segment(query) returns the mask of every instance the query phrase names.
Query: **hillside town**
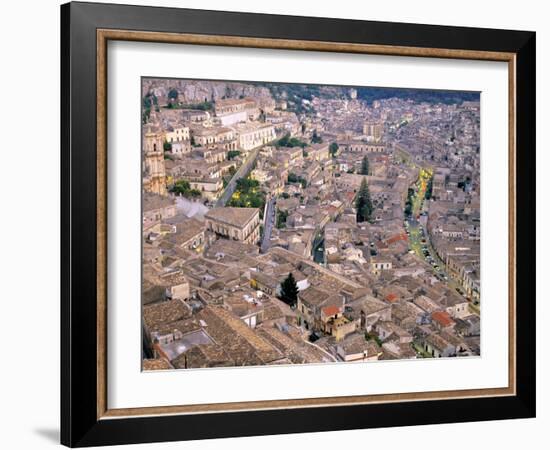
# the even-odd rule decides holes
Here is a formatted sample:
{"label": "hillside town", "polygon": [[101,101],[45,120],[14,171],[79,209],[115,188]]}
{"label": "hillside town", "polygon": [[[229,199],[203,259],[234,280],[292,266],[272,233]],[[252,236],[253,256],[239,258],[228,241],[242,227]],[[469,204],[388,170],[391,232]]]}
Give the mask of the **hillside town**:
{"label": "hillside town", "polygon": [[478,93],[416,92],[410,95],[400,90],[238,82],[142,78],[142,282],[143,370],[176,369],[480,356],[480,105]]}

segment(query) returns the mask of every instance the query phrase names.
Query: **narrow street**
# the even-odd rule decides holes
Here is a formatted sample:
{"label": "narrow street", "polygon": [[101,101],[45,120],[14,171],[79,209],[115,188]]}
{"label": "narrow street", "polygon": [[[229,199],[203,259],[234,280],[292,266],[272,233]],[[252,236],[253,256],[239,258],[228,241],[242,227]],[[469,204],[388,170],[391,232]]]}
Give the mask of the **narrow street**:
{"label": "narrow street", "polygon": [[[429,179],[432,175],[423,169],[421,169],[419,177],[416,183],[416,189],[415,194],[412,200],[412,207],[411,216],[406,221],[408,228],[409,247],[418,257],[430,265],[438,278],[446,283],[452,289],[459,294],[462,295],[463,290],[455,280],[445,270],[445,264],[439,257],[432,246],[427,232],[418,220],[423,204]],[[471,304],[472,309],[479,314],[479,309],[475,305]]]}
{"label": "narrow street", "polygon": [[275,206],[276,198],[272,196],[267,203],[266,208],[266,213],[264,223],[264,230],[261,245],[261,253],[265,253],[270,247],[270,243],[271,235],[276,218],[275,210]]}

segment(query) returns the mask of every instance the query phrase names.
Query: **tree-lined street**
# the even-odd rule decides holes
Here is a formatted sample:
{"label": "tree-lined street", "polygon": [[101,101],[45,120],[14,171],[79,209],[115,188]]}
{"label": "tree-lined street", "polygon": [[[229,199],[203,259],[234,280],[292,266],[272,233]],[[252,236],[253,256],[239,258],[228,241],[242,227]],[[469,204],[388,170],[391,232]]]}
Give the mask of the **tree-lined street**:
{"label": "tree-lined street", "polygon": [[[418,221],[423,207],[423,203],[426,199],[426,194],[429,182],[432,176],[431,171],[424,169],[420,169],[419,177],[415,185],[416,189],[412,197],[410,217],[406,221],[406,226],[408,234],[409,244],[410,249],[420,258],[432,267],[440,279],[446,281],[450,288],[454,289],[458,294],[463,295],[463,290],[453,277],[449,275],[445,269],[445,262],[440,259],[433,247],[430,241],[429,236],[423,225]],[[474,312],[479,313],[479,307],[471,303],[470,306]]]}
{"label": "tree-lined street", "polygon": [[217,207],[224,207],[231,198],[237,186],[237,181],[238,179],[247,177],[250,172],[253,168],[261,147],[259,147],[251,151],[250,153],[244,162],[239,168],[227,185],[224,191],[220,197],[217,201],[215,205]]}

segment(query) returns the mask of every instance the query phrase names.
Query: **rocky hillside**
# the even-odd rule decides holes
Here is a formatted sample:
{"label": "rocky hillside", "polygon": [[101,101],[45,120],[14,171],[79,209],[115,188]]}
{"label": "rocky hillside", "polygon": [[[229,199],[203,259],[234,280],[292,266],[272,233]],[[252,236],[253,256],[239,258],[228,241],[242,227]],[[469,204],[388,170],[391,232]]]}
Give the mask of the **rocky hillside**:
{"label": "rocky hillside", "polygon": [[152,93],[156,96],[161,104],[166,104],[169,90],[174,89],[178,92],[178,102],[193,104],[208,101],[215,101],[222,98],[257,97],[271,97],[270,90],[266,87],[236,82],[214,81],[186,80],[162,79],[143,79],[142,88],[142,96]]}

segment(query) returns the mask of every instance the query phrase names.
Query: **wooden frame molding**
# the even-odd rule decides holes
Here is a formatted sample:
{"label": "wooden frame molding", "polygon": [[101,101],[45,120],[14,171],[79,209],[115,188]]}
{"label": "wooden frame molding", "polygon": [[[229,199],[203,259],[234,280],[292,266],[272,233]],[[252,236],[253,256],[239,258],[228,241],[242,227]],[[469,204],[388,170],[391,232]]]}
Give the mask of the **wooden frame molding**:
{"label": "wooden frame molding", "polygon": [[214,35],[183,33],[165,33],[142,31],[103,29],[97,29],[97,35],[98,43],[113,40],[176,44],[240,47],[271,49],[334,52],[399,56],[481,60],[510,62],[514,59],[515,53],[474,50],[465,50],[453,49],[382,45],[300,40],[264,38],[255,38],[240,36]]}
{"label": "wooden frame molding", "polygon": [[[97,242],[97,420],[111,419],[133,416],[142,416],[253,411],[269,409],[285,409],[417,401],[512,396],[516,393],[516,202],[516,53],[506,52],[396,46],[300,40],[275,39],[212,35],[173,33],[104,29],[97,29]],[[508,225],[509,267],[508,305],[509,309],[509,386],[502,388],[355,396],[226,403],[119,409],[109,409],[107,401],[107,279],[107,123],[107,43],[111,40],[244,47],[306,51],[340,52],[400,56],[484,60],[508,62],[509,80],[509,199],[509,221]]]}

